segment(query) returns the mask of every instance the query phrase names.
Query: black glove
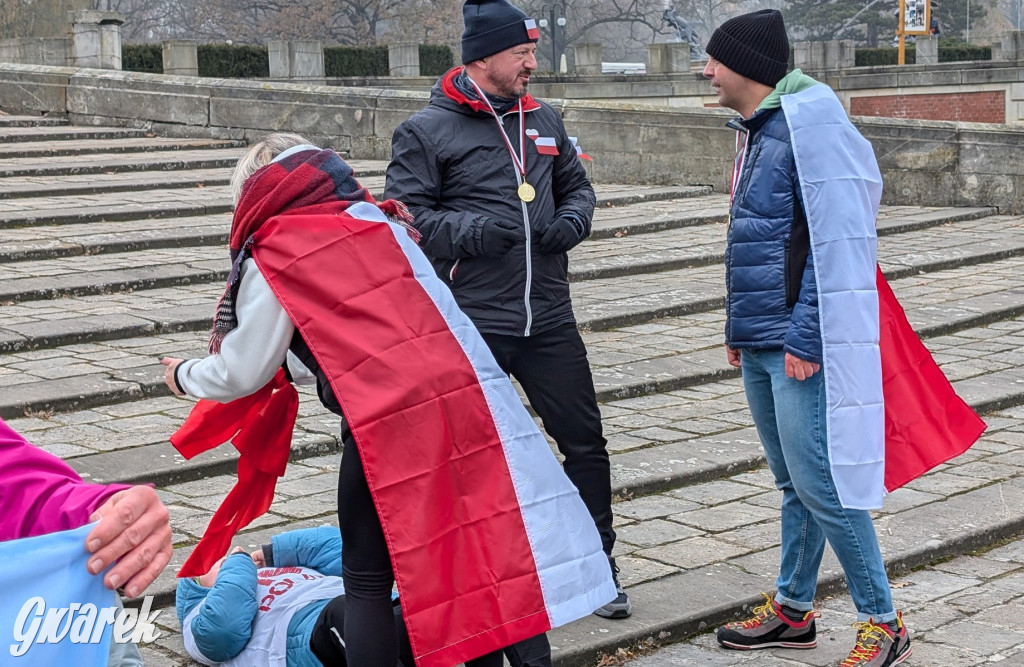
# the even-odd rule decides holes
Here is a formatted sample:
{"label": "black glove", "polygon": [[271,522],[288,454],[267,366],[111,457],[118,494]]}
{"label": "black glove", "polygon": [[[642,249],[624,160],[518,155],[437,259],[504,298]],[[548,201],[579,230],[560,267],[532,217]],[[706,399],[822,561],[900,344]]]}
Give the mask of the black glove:
{"label": "black glove", "polygon": [[484,223],[481,233],[480,243],[481,249],[480,255],[499,258],[507,253],[519,242],[525,238],[520,224],[500,219],[491,219]]}
{"label": "black glove", "polygon": [[539,240],[539,248],[543,254],[558,254],[566,252],[580,242],[582,238],[577,221],[566,218],[556,218],[541,234]]}

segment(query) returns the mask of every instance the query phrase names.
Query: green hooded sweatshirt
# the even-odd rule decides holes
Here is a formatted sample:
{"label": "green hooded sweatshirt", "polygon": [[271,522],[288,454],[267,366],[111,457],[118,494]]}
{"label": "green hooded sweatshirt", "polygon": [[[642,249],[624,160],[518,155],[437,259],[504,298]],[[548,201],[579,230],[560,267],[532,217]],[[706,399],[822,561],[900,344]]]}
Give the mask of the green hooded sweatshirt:
{"label": "green hooded sweatshirt", "polygon": [[772,109],[781,107],[781,96],[800,92],[819,83],[812,78],[803,74],[800,69],[794,69],[778,82],[775,88],[758,106],[756,111],[764,109]]}

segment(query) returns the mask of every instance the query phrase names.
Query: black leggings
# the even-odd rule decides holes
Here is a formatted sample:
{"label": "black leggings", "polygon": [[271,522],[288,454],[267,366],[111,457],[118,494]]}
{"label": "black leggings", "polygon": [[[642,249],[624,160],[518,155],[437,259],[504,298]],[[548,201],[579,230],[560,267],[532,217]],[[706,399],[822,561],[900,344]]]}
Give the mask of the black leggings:
{"label": "black leggings", "polygon": [[343,637],[347,638],[345,647],[349,663],[359,667],[395,667],[398,660],[398,641],[394,623],[391,596],[394,578],[387,546],[376,510],[366,480],[360,457],[354,440],[349,436],[344,439],[344,449],[340,466],[338,489],[338,512],[342,543],[342,566],[347,612],[343,614]]}
{"label": "black leggings", "polygon": [[[400,615],[396,624],[392,595],[394,577],[389,554],[380,521],[367,484],[361,460],[354,440],[348,435],[345,439],[339,474],[338,495],[338,512],[342,541],[342,572],[346,595],[335,600],[325,608],[317,622],[318,634],[315,630],[311,646],[327,647],[323,636],[328,633],[327,642],[337,642],[330,629],[336,629],[345,641],[344,650],[348,663],[356,667],[396,667],[399,657],[399,637],[402,636],[402,646],[409,646]],[[502,660],[501,650],[466,663],[468,667],[500,667]],[[413,667],[410,651],[408,667]]]}
{"label": "black leggings", "polygon": [[[348,667],[344,643],[340,629],[344,627],[346,600],[343,594],[326,605],[318,617],[313,630],[310,642],[310,648],[319,661],[326,667]],[[414,667],[414,661],[400,606],[396,603],[393,608],[394,612],[393,617],[400,644],[399,658],[401,667]],[[501,667],[502,663],[500,651],[466,662],[467,667]]]}

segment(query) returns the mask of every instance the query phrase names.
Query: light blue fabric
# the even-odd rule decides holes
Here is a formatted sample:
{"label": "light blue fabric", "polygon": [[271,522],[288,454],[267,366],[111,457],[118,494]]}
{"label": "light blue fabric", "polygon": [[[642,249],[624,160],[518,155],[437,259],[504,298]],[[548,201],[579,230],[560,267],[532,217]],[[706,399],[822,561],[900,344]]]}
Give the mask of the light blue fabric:
{"label": "light blue fabric", "polygon": [[840,101],[829,87],[820,84],[780,98],[788,124],[801,197],[807,218],[817,293],[817,305],[828,408],[826,419],[832,474],[843,506],[860,509],[879,509],[884,497],[884,410],[879,339],[879,308],[876,288],[877,244],[875,224],[883,184],[871,145],[850,122]]}
{"label": "light blue fabric", "polygon": [[[0,627],[4,641],[0,651],[0,663],[33,666],[80,665],[103,666],[107,664],[113,625],[107,624],[101,634],[95,632],[99,625],[96,620],[103,612],[112,615],[117,606],[114,592],[103,587],[102,575],[90,575],[86,568],[89,553],[85,549],[85,538],[93,526],[87,525],[77,529],[0,543],[0,591]],[[69,609],[77,604],[78,610],[53,615],[47,622],[47,615],[53,610]],[[61,638],[57,643],[37,643],[42,636]],[[91,605],[93,622],[86,621],[89,608],[85,605]],[[98,643],[86,643],[96,633]],[[23,646],[26,652],[18,656]]]}
{"label": "light blue fabric", "polygon": [[796,610],[808,611],[813,608],[818,572],[827,539],[840,561],[860,621],[887,622],[895,618],[889,584],[869,511],[843,508],[832,478],[825,429],[826,402],[824,375],[818,372],[803,382],[786,377],[783,350],[743,350],[741,354],[744,386],[751,413],[777,486],[783,493],[781,528],[782,534],[781,561],[775,601]]}
{"label": "light blue fabric", "polygon": [[312,569],[329,576],[341,576],[341,555],[342,543],[339,529],[335,526],[320,526],[290,531],[272,537],[274,567],[300,566]]}

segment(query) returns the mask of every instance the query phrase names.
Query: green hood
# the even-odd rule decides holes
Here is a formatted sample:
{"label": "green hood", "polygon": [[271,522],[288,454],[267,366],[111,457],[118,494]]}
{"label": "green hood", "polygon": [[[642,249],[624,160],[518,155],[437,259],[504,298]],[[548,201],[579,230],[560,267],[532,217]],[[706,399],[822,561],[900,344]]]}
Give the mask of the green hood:
{"label": "green hood", "polygon": [[803,74],[800,69],[795,69],[781,79],[774,90],[760,103],[756,110],[780,108],[781,104],[781,96],[800,92],[819,83],[812,78]]}

